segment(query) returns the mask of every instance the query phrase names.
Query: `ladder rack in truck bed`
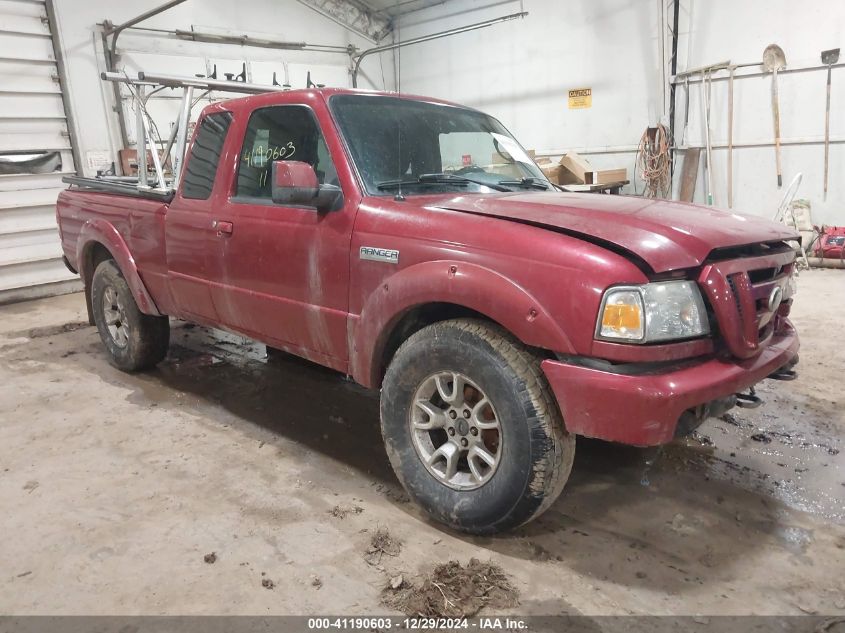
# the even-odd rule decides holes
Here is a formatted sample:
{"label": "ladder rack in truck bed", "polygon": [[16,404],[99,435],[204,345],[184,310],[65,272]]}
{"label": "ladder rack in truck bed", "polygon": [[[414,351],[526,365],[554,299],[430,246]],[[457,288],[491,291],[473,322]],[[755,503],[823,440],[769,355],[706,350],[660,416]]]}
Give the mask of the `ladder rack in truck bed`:
{"label": "ladder rack in truck bed", "polygon": [[[245,94],[254,94],[286,90],[284,86],[255,84],[237,80],[221,80],[211,77],[187,77],[139,72],[137,78],[130,77],[126,73],[102,72],[101,80],[125,84],[135,103],[137,116],[136,125],[136,137],[138,168],[138,177],[104,176],[95,177],[69,176],[63,178],[63,182],[83,189],[168,202],[172,200],[181,179],[187,141],[191,108],[200,99],[194,100],[194,89],[204,90],[200,98],[214,91]],[[150,96],[166,88],[182,88],[182,96],[179,116],[163,149],[159,151],[152,133],[153,125],[145,105]],[[164,169],[169,159],[172,165],[172,178],[166,179]],[[148,152],[152,160],[155,174],[147,173]]]}

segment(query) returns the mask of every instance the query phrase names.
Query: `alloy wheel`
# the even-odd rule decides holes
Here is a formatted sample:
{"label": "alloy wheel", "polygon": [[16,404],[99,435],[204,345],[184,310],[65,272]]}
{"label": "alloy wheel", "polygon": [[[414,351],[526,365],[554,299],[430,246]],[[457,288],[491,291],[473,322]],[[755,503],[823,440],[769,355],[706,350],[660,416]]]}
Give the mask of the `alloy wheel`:
{"label": "alloy wheel", "polygon": [[125,308],[116,290],[112,286],[108,286],[104,289],[103,296],[103,315],[105,324],[114,344],[121,348],[125,348],[128,344],[129,334],[129,326],[126,316]]}
{"label": "alloy wheel", "polygon": [[460,372],[442,371],[428,377],[420,384],[415,392],[409,416],[413,443],[419,457],[429,473],[446,486],[461,491],[476,489],[489,481],[499,464],[502,452],[502,436],[500,424],[495,409],[485,393],[469,378]]}

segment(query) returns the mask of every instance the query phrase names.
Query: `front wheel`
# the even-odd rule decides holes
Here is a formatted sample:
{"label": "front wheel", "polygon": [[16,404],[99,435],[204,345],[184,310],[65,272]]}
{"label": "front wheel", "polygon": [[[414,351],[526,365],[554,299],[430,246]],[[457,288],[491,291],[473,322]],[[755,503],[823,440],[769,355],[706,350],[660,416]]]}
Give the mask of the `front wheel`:
{"label": "front wheel", "polygon": [[159,317],[143,314],[139,309],[124,277],[114,260],[105,260],[98,265],[92,279],[91,297],[94,319],[101,339],[108,353],[111,364],[124,371],[132,372],[153,367],[165,357],[169,344],[169,322],[167,317]]}
{"label": "front wheel", "polygon": [[569,475],[574,457],[575,438],[565,431],[563,421],[540,366],[538,358],[501,328],[479,320],[461,319],[432,324],[413,335],[397,350],[384,379],[381,400],[381,427],[391,464],[407,492],[434,518],[460,530],[480,535],[516,527],[538,517],[560,494]]}

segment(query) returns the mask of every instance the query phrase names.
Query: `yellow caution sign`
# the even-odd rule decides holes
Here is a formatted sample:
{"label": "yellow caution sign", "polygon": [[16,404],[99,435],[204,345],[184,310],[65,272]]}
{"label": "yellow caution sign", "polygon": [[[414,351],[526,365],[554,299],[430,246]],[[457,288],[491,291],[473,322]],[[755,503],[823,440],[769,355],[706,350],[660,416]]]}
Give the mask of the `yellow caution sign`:
{"label": "yellow caution sign", "polygon": [[579,89],[573,89],[568,91],[568,105],[569,109],[577,109],[590,108],[592,105],[592,88],[581,88]]}

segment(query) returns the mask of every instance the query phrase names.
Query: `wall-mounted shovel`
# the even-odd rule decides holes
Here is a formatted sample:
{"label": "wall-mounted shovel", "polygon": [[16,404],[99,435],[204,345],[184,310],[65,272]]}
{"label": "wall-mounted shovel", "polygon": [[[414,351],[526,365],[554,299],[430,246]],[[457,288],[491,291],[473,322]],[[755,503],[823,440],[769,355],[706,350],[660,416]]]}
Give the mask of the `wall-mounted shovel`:
{"label": "wall-mounted shovel", "polygon": [[828,66],[827,75],[826,100],[825,123],[824,156],[824,199],[826,199],[828,188],[829,143],[829,126],[830,112],[831,90],[831,66],[839,61],[840,48],[821,51],[821,59],[822,63]]}
{"label": "wall-mounted shovel", "polygon": [[734,82],[736,65],[728,65],[729,74],[728,93],[728,155],[727,159],[728,171],[727,177],[728,197],[728,207],[733,208],[733,141],[734,97]]}
{"label": "wall-mounted shovel", "polygon": [[778,187],[782,187],[781,151],[780,153],[780,129],[779,106],[777,79],[777,72],[783,69],[786,65],[785,55],[782,49],[776,44],[771,44],[764,50],[762,63],[764,70],[773,73],[772,80],[772,105],[774,124],[777,180]]}

